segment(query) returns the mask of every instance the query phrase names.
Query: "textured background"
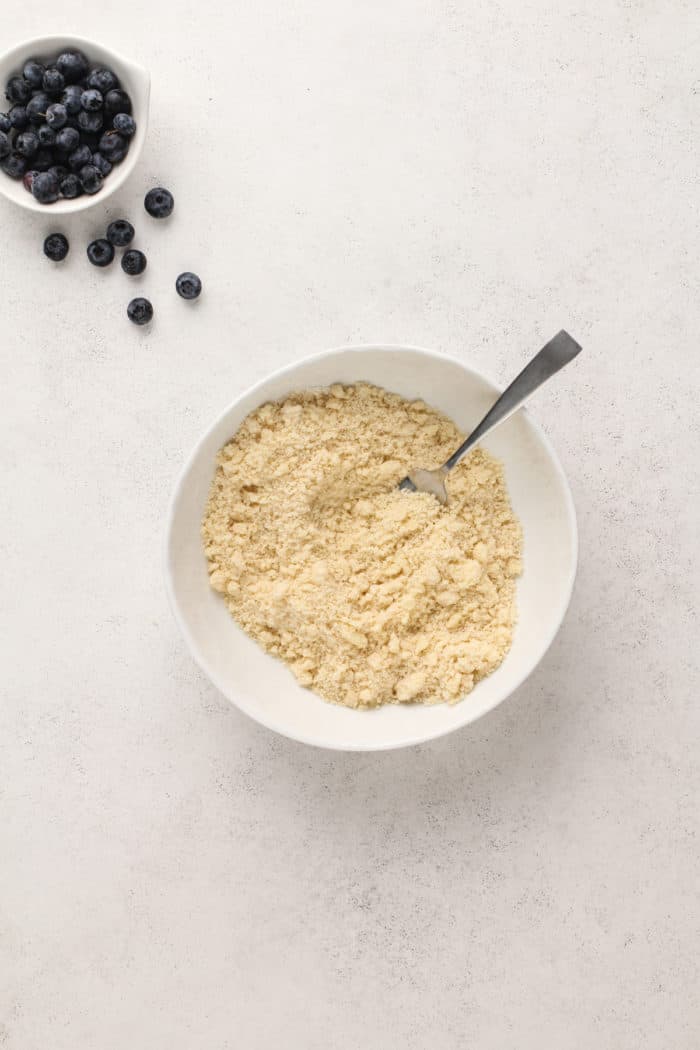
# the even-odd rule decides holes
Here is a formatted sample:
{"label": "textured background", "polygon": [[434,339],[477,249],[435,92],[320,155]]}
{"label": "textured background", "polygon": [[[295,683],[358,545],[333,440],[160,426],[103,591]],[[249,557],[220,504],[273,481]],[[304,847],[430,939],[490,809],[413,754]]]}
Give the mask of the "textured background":
{"label": "textured background", "polygon": [[[698,720],[694,610],[697,594],[699,253],[700,9],[682,0],[452,2],[313,0],[95,5],[4,0],[2,43],[64,29],[100,39],[147,65],[153,74],[152,131],[140,168],[115,204],[69,226],[75,250],[57,270],[40,253],[51,215],[31,218],[0,200],[2,566],[0,1047],[4,1050],[240,1050],[424,1049],[693,1050],[698,1047]],[[167,497],[184,456],[209,419],[246,385],[295,357],[348,341],[402,341],[437,347],[503,381],[562,324],[585,344],[585,354],[533,406],[570,475],[581,522],[581,570],[569,615],[553,648],[526,686],[496,713],[453,737],[411,751],[364,756],[323,753],[273,737],[233,710],[194,668],[166,607],[159,561]],[[134,219],[150,265],[142,285],[158,313],[148,332],[130,327],[123,312],[133,287],[119,270],[101,272],[87,265],[83,245],[119,213]],[[166,226],[148,220],[140,204],[145,189],[159,181],[174,190],[178,210]],[[171,282],[185,267],[200,271],[207,291],[194,309],[177,299]]]}

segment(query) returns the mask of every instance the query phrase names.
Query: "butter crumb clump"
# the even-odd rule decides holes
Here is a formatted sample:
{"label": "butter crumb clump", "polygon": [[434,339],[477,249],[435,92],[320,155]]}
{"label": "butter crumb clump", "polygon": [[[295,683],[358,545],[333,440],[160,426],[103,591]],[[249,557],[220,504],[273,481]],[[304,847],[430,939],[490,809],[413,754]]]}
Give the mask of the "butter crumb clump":
{"label": "butter crumb clump", "polygon": [[232,440],[220,452],[201,531],[212,584],[240,626],[269,652],[287,663],[299,681],[328,700],[351,707],[372,707],[387,703],[456,703],[500,664],[510,647],[515,619],[515,581],[521,570],[521,528],[511,509],[500,464],[481,448],[473,451],[448,478],[449,506],[443,507],[429,494],[399,492],[396,485],[413,465],[438,465],[464,438],[450,419],[420,401],[413,402],[365,383],[296,393],[279,402],[264,404],[246,418]]}

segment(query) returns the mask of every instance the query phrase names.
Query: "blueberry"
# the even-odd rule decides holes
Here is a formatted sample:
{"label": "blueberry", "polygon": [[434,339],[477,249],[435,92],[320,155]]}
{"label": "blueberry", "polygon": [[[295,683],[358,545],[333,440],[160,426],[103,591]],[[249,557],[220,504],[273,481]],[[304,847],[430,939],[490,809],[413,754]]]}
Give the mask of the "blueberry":
{"label": "blueberry", "polygon": [[24,187],[28,192],[32,191],[33,182],[34,178],[40,173],[37,171],[32,169],[25,172],[25,173],[22,179]]}
{"label": "blueberry", "polygon": [[77,115],[82,107],[81,101],[83,90],[78,84],[70,84],[64,90],[61,101],[70,117]]}
{"label": "blueberry", "polygon": [[42,84],[42,80],[45,69],[42,63],[35,59],[30,59],[25,64],[23,71],[23,76],[33,89],[40,88]]}
{"label": "blueberry", "polygon": [[112,115],[118,113],[123,113],[130,114],[132,111],[132,104],[129,95],[123,90],[116,89],[108,91],[104,98],[104,109],[107,114]]}
{"label": "blueberry", "polygon": [[147,264],[147,259],[143,252],[136,249],[130,249],[122,255],[121,265],[124,272],[130,276],[137,276],[141,274],[145,271]]}
{"label": "blueberry", "polygon": [[64,89],[65,85],[65,81],[63,75],[54,66],[45,70],[42,81],[43,90],[52,97],[56,97],[60,96]]}
{"label": "blueberry", "polygon": [[32,193],[35,199],[43,204],[47,204],[55,202],[58,198],[59,192],[59,183],[57,177],[48,171],[40,172],[34,177],[32,185]]}
{"label": "blueberry", "polygon": [[87,87],[96,90],[104,95],[111,91],[119,88],[120,84],[116,75],[112,70],[105,68],[97,68],[92,71],[87,78]]}
{"label": "blueberry", "polygon": [[53,147],[56,143],[56,132],[46,124],[40,124],[36,130],[36,134],[40,145],[47,148]]}
{"label": "blueberry", "polygon": [[27,104],[26,110],[29,121],[34,124],[38,125],[44,122],[46,113],[52,101],[45,92],[37,92],[30,100]]}
{"label": "blueberry", "polygon": [[27,130],[18,134],[15,139],[14,147],[18,153],[28,158],[33,157],[38,151],[41,145],[38,134],[32,130]]}
{"label": "blueberry", "polygon": [[178,294],[183,298],[189,300],[196,299],[200,294],[202,290],[202,283],[200,278],[195,274],[191,272],[183,272],[176,278],[176,289]]}
{"label": "blueberry", "polygon": [[92,88],[83,91],[81,97],[81,103],[82,109],[92,113],[103,109],[103,96],[99,90]]}
{"label": "blueberry", "polygon": [[24,105],[28,102],[32,95],[32,86],[27,80],[20,76],[14,76],[7,82],[5,95],[7,99],[14,104]]}
{"label": "blueberry", "polygon": [[14,144],[17,151],[23,155],[29,157],[33,156],[39,149],[41,144],[38,134],[34,129],[30,129],[23,131],[16,135]]}
{"label": "blueberry", "polygon": [[90,111],[82,110],[78,115],[77,120],[80,129],[87,132],[97,132],[102,128],[103,122],[103,116],[101,111]]}
{"label": "blueberry", "polygon": [[138,325],[144,325],[150,322],[153,317],[153,307],[149,300],[139,297],[134,299],[128,304],[127,311],[127,315],[132,322]]}
{"label": "blueberry", "polygon": [[125,247],[130,244],[133,239],[135,231],[133,226],[127,220],[122,219],[115,220],[108,225],[106,236],[110,243],[116,247]]}
{"label": "blueberry", "polygon": [[100,152],[93,153],[91,162],[105,178],[112,170],[112,163],[104,157]]}
{"label": "blueberry", "polygon": [[70,50],[64,52],[59,55],[56,61],[56,67],[63,76],[66,84],[73,84],[85,77],[89,69],[89,64],[87,58],[80,51],[74,50]]}
{"label": "blueberry", "polygon": [[91,195],[96,193],[102,188],[104,177],[94,164],[87,164],[79,170],[79,178],[83,189],[86,193]]}
{"label": "blueberry", "polygon": [[69,174],[68,169],[62,165],[54,164],[47,170],[51,173],[54,174],[59,181],[59,185],[63,179]]}
{"label": "blueberry", "polygon": [[136,123],[131,115],[124,113],[117,113],[113,119],[113,126],[116,131],[126,138],[130,138],[136,133]]}
{"label": "blueberry", "polygon": [[26,131],[21,133],[16,137],[14,145],[17,152],[28,159],[33,157],[39,150],[40,145],[38,135],[31,131]]}
{"label": "blueberry", "polygon": [[27,111],[25,107],[20,105],[15,105],[10,110],[8,115],[14,129],[21,131],[25,129],[29,123],[29,119]]}
{"label": "blueberry", "polygon": [[76,149],[80,142],[80,135],[77,129],[69,127],[65,127],[58,132],[55,137],[55,145],[58,150],[65,153],[69,153]]}
{"label": "blueberry", "polygon": [[161,187],[157,187],[148,192],[144,201],[144,205],[147,212],[152,216],[159,219],[167,217],[172,213],[174,206],[174,199],[171,193],[167,190]]}
{"label": "blueberry", "polygon": [[0,167],[4,173],[12,178],[17,179],[22,178],[26,170],[27,164],[26,158],[15,152],[13,152],[0,162]]}
{"label": "blueberry", "polygon": [[58,102],[49,106],[46,112],[46,123],[56,131],[60,130],[66,123],[68,115],[66,108],[62,103]]}
{"label": "blueberry", "polygon": [[13,127],[12,122],[8,114],[4,113],[0,113],[0,132],[8,133]]}
{"label": "blueberry", "polygon": [[60,181],[60,191],[62,196],[68,199],[72,199],[82,195],[83,191],[79,178],[75,173],[69,173]]}
{"label": "blueberry", "polygon": [[101,136],[99,144],[99,151],[110,160],[113,155],[121,153],[126,147],[126,140],[120,136],[116,131],[108,131]]}
{"label": "blueberry", "polygon": [[128,145],[128,139],[123,148],[113,151],[110,157],[110,160],[113,165],[121,163],[127,155],[129,146]]}
{"label": "blueberry", "polygon": [[59,262],[66,258],[69,251],[69,242],[63,234],[55,233],[46,237],[43,248],[45,255],[54,262]]}
{"label": "blueberry", "polygon": [[79,145],[68,157],[68,166],[73,172],[77,172],[84,166],[91,162],[92,154],[91,150],[85,145]]}
{"label": "blueberry", "polygon": [[113,261],[115,253],[114,247],[104,238],[100,238],[88,244],[87,253],[89,261],[94,265],[100,267],[106,267]]}
{"label": "blueberry", "polygon": [[0,130],[0,159],[2,159],[9,155],[12,149],[12,144],[8,136],[4,130]]}

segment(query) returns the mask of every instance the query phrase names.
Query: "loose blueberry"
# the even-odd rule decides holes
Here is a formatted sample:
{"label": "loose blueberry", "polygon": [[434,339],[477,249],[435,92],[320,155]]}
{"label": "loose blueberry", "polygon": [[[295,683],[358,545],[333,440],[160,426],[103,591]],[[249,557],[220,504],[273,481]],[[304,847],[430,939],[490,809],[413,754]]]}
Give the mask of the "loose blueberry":
{"label": "loose blueberry", "polygon": [[195,274],[191,272],[183,272],[176,278],[176,289],[178,294],[183,298],[187,300],[192,300],[197,298],[200,294],[202,290],[202,283],[200,278]]}
{"label": "loose blueberry", "polygon": [[18,153],[28,159],[34,157],[39,150],[40,146],[38,135],[31,131],[26,131],[21,133],[16,137],[15,144],[15,148]]}
{"label": "loose blueberry", "polygon": [[12,152],[0,162],[0,167],[5,174],[15,179],[19,179],[23,177],[27,167],[27,163],[26,159],[16,152]]}
{"label": "loose blueberry", "polygon": [[60,96],[64,89],[65,85],[65,81],[63,75],[54,66],[45,70],[42,80],[43,90],[53,98]]}
{"label": "loose blueberry", "polygon": [[149,300],[139,297],[134,299],[128,304],[127,311],[127,315],[132,322],[138,325],[144,325],[150,322],[153,317],[153,307]]}
{"label": "loose blueberry", "polygon": [[148,192],[144,201],[144,205],[147,212],[152,216],[159,219],[167,217],[172,213],[174,206],[174,199],[171,193],[167,190],[161,187],[157,187]]}
{"label": "loose blueberry", "polygon": [[82,131],[96,133],[102,128],[103,122],[103,116],[101,111],[90,111],[82,110],[78,115],[77,119],[79,127]]}
{"label": "loose blueberry", "polygon": [[70,117],[79,114],[82,105],[81,101],[83,90],[78,84],[69,84],[64,90],[61,101]]}
{"label": "loose blueberry", "polygon": [[104,157],[99,151],[92,154],[92,163],[103,176],[109,175],[112,170],[112,163]]}
{"label": "loose blueberry", "polygon": [[123,113],[130,114],[132,111],[132,105],[130,97],[125,91],[118,89],[108,91],[104,98],[104,110],[109,115],[113,115],[117,113]]}
{"label": "loose blueberry", "polygon": [[38,125],[44,122],[46,113],[52,101],[45,92],[37,92],[28,102],[26,108],[27,117],[32,124]]}
{"label": "loose blueberry", "polygon": [[76,149],[80,142],[80,135],[77,129],[66,127],[59,131],[55,137],[55,145],[58,150],[65,153],[69,153]]}
{"label": "loose blueberry", "polygon": [[45,69],[42,63],[34,59],[29,59],[26,63],[23,69],[23,74],[24,78],[30,85],[34,89],[42,87],[42,80]]}
{"label": "loose blueberry", "polygon": [[80,182],[85,193],[92,195],[98,192],[102,187],[104,179],[103,175],[94,164],[87,164],[80,169],[79,174]]}
{"label": "loose blueberry", "polygon": [[59,181],[52,173],[47,171],[40,172],[34,177],[32,185],[32,194],[37,201],[43,204],[47,204],[55,202],[58,198],[59,192]]}
{"label": "loose blueberry", "polygon": [[29,122],[29,118],[25,107],[20,105],[15,105],[10,110],[8,115],[14,129],[18,131],[24,130],[27,126]]}
{"label": "loose blueberry", "polygon": [[53,147],[56,143],[56,132],[46,124],[40,124],[36,130],[36,134],[40,145],[47,148]]}
{"label": "loose blueberry", "polygon": [[121,265],[124,272],[130,276],[137,276],[141,274],[145,271],[147,264],[146,256],[140,250],[134,249],[130,249],[122,255]]}
{"label": "loose blueberry", "polygon": [[72,199],[80,196],[83,192],[78,176],[74,173],[70,173],[61,180],[60,187],[60,192],[63,197],[67,199]]}
{"label": "loose blueberry", "polygon": [[7,113],[0,113],[0,132],[7,133],[11,131],[13,126],[10,118]]}
{"label": "loose blueberry", "polygon": [[136,133],[136,123],[131,115],[124,113],[117,113],[113,119],[113,126],[116,131],[126,138],[130,138]]}
{"label": "loose blueberry", "polygon": [[109,242],[116,247],[125,247],[130,244],[133,239],[135,231],[133,225],[126,220],[120,219],[110,223],[107,229],[106,235]]}
{"label": "loose blueberry", "polygon": [[80,145],[72,152],[68,155],[68,165],[71,170],[76,173],[84,166],[91,163],[92,153],[88,146],[84,145]]}
{"label": "loose blueberry", "polygon": [[49,106],[46,112],[46,122],[53,130],[57,131],[61,129],[66,123],[68,115],[66,108],[62,103],[58,102]]}
{"label": "loose blueberry", "polygon": [[59,72],[63,75],[64,79],[67,84],[74,84],[87,75],[89,68],[89,64],[85,55],[78,51],[74,50],[70,50],[60,54],[56,61],[56,66]]}
{"label": "loose blueberry", "polygon": [[55,262],[59,262],[66,258],[69,251],[69,242],[63,234],[55,233],[46,237],[44,244],[44,252],[47,257]]}
{"label": "loose blueberry", "polygon": [[89,261],[94,265],[100,267],[106,267],[113,261],[115,252],[113,247],[105,238],[100,238],[88,244],[87,253]]}
{"label": "loose blueberry", "polygon": [[18,76],[14,76],[7,82],[5,95],[7,99],[14,104],[24,105],[28,102],[32,95],[32,86],[25,78]]}
{"label": "loose blueberry", "polygon": [[116,75],[112,70],[105,68],[99,68],[92,71],[87,78],[87,87],[98,91],[104,96],[109,92],[120,87],[119,81]]}
{"label": "loose blueberry", "polygon": [[10,154],[12,149],[12,144],[8,136],[4,130],[0,130],[0,159],[4,158]]}
{"label": "loose blueberry", "polygon": [[103,96],[100,91],[93,88],[82,91],[81,100],[81,105],[83,110],[90,112],[95,112],[103,109]]}
{"label": "loose blueberry", "polygon": [[25,172],[22,180],[24,187],[28,192],[32,192],[33,181],[35,177],[40,173],[35,170],[29,170]]}
{"label": "loose blueberry", "polygon": [[53,154],[50,149],[41,147],[32,160],[32,167],[39,172],[46,172],[52,165],[54,161]]}

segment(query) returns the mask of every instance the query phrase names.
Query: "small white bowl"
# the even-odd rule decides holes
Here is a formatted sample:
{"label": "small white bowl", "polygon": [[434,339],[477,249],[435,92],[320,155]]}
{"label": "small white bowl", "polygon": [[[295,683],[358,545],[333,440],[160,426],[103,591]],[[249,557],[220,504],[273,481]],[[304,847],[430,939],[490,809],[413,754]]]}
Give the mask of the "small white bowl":
{"label": "small white bowl", "polygon": [[83,51],[92,65],[103,65],[112,68],[119,78],[124,89],[132,99],[132,110],[137,128],[126,157],[104,180],[103,188],[96,194],[83,196],[73,199],[61,199],[50,205],[42,205],[25,189],[21,180],[14,180],[0,170],[0,192],[8,199],[29,210],[49,215],[64,215],[78,213],[103,202],[121,186],[132,172],[142,151],[148,125],[150,90],[150,73],[96,42],[73,36],[50,36],[27,41],[15,46],[0,57],[0,99],[4,99],[5,84],[12,75],[20,74],[27,60],[34,57],[43,60],[53,59],[62,51],[74,48]]}
{"label": "small white bowl", "polygon": [[214,471],[216,453],[234,434],[245,417],[260,404],[303,389],[365,380],[412,399],[420,398],[444,412],[468,433],[497,397],[499,390],[480,374],[443,355],[413,347],[371,346],[342,348],[303,360],[277,372],[235,400],[209,428],[193,451],[178,480],[168,512],[165,557],[167,587],[174,614],[194,656],[205,673],[228,699],[262,725],[298,741],[332,749],[365,751],[397,748],[437,738],[473,721],[500,704],[527,678],[546,652],[561,623],[570,600],[577,564],[577,531],[573,503],[567,481],[550,444],[523,409],[491,434],[483,445],[504,464],[509,494],[524,531],[524,572],[517,585],[518,621],[511,650],[501,666],[455,706],[387,705],[375,710],[353,710],[330,704],[300,686],[284,664],[268,655],[235,624],[219,595],[211,589],[199,531]]}

